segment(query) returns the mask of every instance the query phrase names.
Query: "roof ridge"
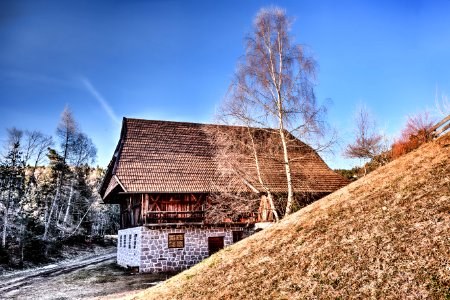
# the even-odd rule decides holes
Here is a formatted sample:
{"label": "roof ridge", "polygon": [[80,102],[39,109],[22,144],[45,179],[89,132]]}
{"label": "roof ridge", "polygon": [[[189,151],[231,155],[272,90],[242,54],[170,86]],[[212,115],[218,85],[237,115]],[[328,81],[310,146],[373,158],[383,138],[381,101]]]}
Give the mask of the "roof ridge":
{"label": "roof ridge", "polygon": [[[182,121],[164,120],[154,120],[139,118],[134,118],[124,117],[122,118],[126,121],[131,120],[147,122],[152,122],[173,123],[179,124],[200,125],[212,126],[223,127],[232,127],[241,128],[245,128],[248,126],[242,125],[231,125],[227,124],[207,123],[202,123],[186,121]],[[249,126],[251,127],[249,128],[258,129],[278,130],[276,128],[260,127]]]}

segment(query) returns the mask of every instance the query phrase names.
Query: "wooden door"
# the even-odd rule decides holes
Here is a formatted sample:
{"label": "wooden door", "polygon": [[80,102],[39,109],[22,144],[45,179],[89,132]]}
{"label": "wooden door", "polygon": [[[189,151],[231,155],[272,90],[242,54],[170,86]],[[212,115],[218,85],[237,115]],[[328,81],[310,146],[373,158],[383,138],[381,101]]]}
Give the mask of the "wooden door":
{"label": "wooden door", "polygon": [[224,248],[224,237],[222,236],[220,237],[209,237],[208,239],[208,243],[209,255],[211,255],[219,251],[219,250]]}
{"label": "wooden door", "polygon": [[243,231],[235,231],[231,232],[233,233],[233,243],[235,243],[243,239]]}

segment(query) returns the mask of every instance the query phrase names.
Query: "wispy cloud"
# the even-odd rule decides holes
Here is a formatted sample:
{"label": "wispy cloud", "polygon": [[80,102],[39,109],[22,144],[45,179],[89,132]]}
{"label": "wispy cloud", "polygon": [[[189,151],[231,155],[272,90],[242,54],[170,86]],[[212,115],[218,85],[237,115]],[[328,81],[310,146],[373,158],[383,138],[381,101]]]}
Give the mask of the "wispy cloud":
{"label": "wispy cloud", "polygon": [[81,78],[81,81],[87,90],[99,103],[110,118],[113,121],[117,124],[120,124],[120,121],[109,104],[106,100],[97,90],[92,84],[89,79],[85,78]]}
{"label": "wispy cloud", "polygon": [[14,70],[2,70],[0,73],[0,81],[12,81],[17,83],[36,84],[38,85],[55,86],[74,88],[78,88],[78,83],[74,82],[69,78],[50,76],[45,74],[30,72],[26,72]]}

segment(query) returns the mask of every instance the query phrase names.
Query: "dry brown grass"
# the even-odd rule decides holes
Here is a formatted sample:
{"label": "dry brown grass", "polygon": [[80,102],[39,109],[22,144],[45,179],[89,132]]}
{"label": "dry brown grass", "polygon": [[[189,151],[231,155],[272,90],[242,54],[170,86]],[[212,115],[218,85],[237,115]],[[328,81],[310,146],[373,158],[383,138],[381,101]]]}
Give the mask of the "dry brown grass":
{"label": "dry brown grass", "polygon": [[308,206],[274,226],[219,252],[203,262],[159,285],[131,298],[136,299],[343,299],[351,298],[369,299],[450,299],[450,134],[429,143],[336,192]]}

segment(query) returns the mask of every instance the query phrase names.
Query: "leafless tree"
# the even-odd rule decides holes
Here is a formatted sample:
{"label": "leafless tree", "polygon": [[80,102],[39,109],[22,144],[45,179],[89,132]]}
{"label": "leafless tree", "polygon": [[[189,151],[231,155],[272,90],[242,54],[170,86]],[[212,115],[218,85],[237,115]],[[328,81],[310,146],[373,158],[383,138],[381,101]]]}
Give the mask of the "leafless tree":
{"label": "leafless tree", "polygon": [[17,227],[17,238],[20,250],[20,262],[23,263],[24,259],[24,247],[27,223],[32,214],[36,214],[37,206],[37,189],[36,170],[39,164],[43,162],[47,149],[53,144],[52,137],[44,135],[42,132],[35,130],[33,131],[25,131],[23,144],[22,165],[23,169],[27,171],[24,174],[24,179],[25,183],[22,197],[19,200],[18,210],[15,215]]}
{"label": "leafless tree", "polygon": [[[380,154],[383,148],[382,142],[383,140],[383,136],[376,132],[376,126],[375,122],[369,113],[365,106],[361,106],[361,108],[357,112],[355,118],[355,138],[352,143],[348,144],[344,152],[344,156],[348,157],[348,158],[371,159]],[[366,168],[365,173],[366,175]]]}
{"label": "leafless tree", "polygon": [[45,158],[45,155],[49,147],[53,146],[53,140],[51,136],[48,136],[39,131],[36,130],[32,131],[25,131],[24,148],[23,160],[24,166],[30,166],[31,170],[27,185],[27,191],[35,180],[35,171],[39,164],[42,163]]}
{"label": "leafless tree", "polygon": [[90,138],[83,133],[77,133],[72,149],[73,153],[72,154],[71,164],[75,171],[75,176],[70,177],[70,191],[66,206],[64,217],[62,221],[62,226],[66,227],[68,226],[69,214],[73,204],[73,200],[75,192],[75,188],[74,186],[77,179],[77,175],[79,172],[79,168],[84,164],[88,164],[94,161],[96,157],[96,148]]}
{"label": "leafless tree", "polygon": [[[67,105],[62,113],[60,122],[57,128],[57,135],[60,140],[61,156],[61,167],[57,169],[57,178],[54,198],[51,202],[50,208],[46,217],[44,229],[44,240],[47,240],[50,226],[54,218],[55,211],[56,213],[56,219],[57,223],[62,212],[62,203],[60,203],[62,196],[62,190],[65,183],[68,168],[67,164],[68,160],[72,158],[74,144],[75,146],[78,133],[78,126],[69,107]],[[57,212],[59,207],[59,213]]]}
{"label": "leafless tree", "polygon": [[291,176],[291,165],[289,153],[289,136],[295,136],[305,140],[311,137],[323,134],[323,115],[326,109],[317,103],[314,91],[316,63],[304,46],[293,43],[293,38],[290,34],[290,27],[292,22],[287,16],[284,10],[276,7],[260,9],[254,21],[254,31],[246,38],[246,52],[245,59],[238,66],[235,78],[231,84],[230,91],[223,104],[223,116],[229,119],[233,123],[251,127],[260,127],[277,129],[279,136],[278,144],[282,147],[283,161],[286,176],[287,201],[285,210],[286,214],[291,214],[294,196],[294,189]]}
{"label": "leafless tree", "polygon": [[72,148],[76,143],[77,134],[79,133],[79,127],[74,117],[72,112],[67,105],[61,115],[61,119],[56,131],[57,135],[60,139],[61,155],[63,158],[65,164],[70,157],[71,159]]}

